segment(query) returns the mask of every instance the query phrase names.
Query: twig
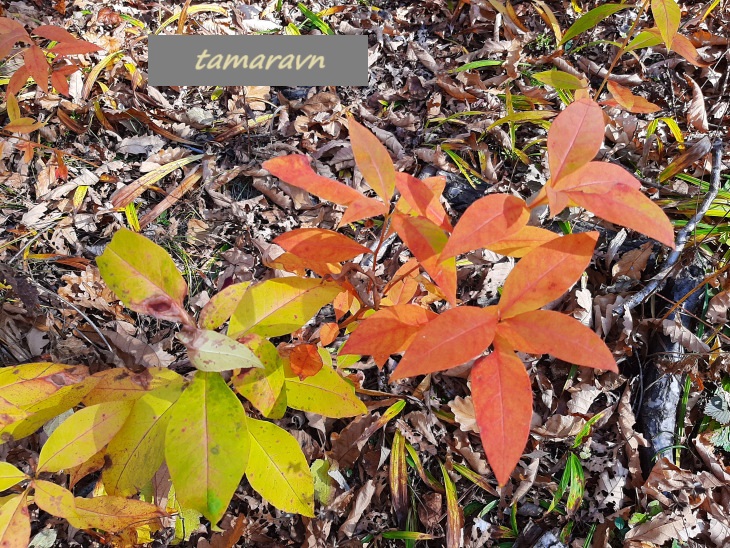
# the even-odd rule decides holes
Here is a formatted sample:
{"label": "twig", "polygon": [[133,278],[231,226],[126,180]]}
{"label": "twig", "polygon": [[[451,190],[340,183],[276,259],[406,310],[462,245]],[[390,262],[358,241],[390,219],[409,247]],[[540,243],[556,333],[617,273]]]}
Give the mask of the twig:
{"label": "twig", "polygon": [[653,277],[646,286],[612,312],[620,317],[625,311],[633,309],[654,293],[662,288],[666,282],[669,274],[678,261],[690,235],[706,213],[719,192],[720,184],[720,174],[722,167],[722,139],[717,139],[712,146],[712,166],[710,186],[706,195],[699,209],[686,225],[677,234],[675,248],[668,256],[664,267],[659,274]]}

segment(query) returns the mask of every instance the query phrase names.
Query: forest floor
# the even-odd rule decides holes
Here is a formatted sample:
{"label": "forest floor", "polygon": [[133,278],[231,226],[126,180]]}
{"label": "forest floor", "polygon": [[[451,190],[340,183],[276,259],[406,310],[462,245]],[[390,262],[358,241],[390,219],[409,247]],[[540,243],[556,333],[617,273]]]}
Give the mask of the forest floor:
{"label": "forest floor", "polygon": [[[280,154],[307,153],[319,174],[352,182],[353,155],[347,137],[347,110],[381,139],[401,171],[448,177],[443,202],[455,221],[468,205],[487,192],[498,191],[529,198],[546,182],[546,119],[494,122],[508,115],[508,99],[516,111],[560,111],[572,94],[543,83],[532,75],[557,68],[598,87],[637,16],[641,2],[617,11],[559,46],[556,32],[564,34],[580,16],[603,3],[592,0],[514,2],[471,0],[303,2],[337,34],[369,36],[369,85],[365,87],[152,87],[147,84],[147,34],[178,31],[178,20],[161,29],[161,23],[181,7],[176,2],[27,0],[6,3],[2,14],[28,27],[52,23],[104,49],[79,58],[90,69],[109,53],[120,52],[91,80],[88,70],[71,75],[68,96],[45,93],[29,83],[18,94],[22,114],[45,123],[37,132],[0,136],[0,365],[44,361],[88,365],[92,372],[109,367],[161,366],[190,371],[174,326],[127,310],[103,282],[94,261],[117,230],[138,222],[142,232],[170,252],[189,285],[189,307],[196,312],[219,290],[235,282],[265,280],[276,273],[263,262],[278,250],[269,242],[279,234],[300,227],[334,228],[342,211],[277,181],[260,164]],[[399,429],[427,471],[440,478],[439,462],[451,469],[463,515],[463,546],[532,546],[553,534],[566,546],[730,546],[730,472],[727,455],[715,433],[725,428],[704,415],[705,402],[721,384],[729,361],[728,287],[730,178],[724,170],[719,193],[695,229],[676,266],[701,265],[701,305],[690,328],[675,327],[685,357],[672,370],[682,381],[674,445],[650,461],[651,473],[642,472],[639,448],[648,445],[635,421],[642,405],[643,369],[654,358],[649,343],[668,304],[656,296],[618,320],[611,312],[661,270],[667,248],[614,225],[568,210],[545,229],[582,231],[596,226],[601,230],[600,255],[589,268],[587,282],[573,288],[559,306],[601,334],[616,358],[620,374],[575,367],[546,356],[525,356],[534,392],[534,418],[529,443],[510,483],[498,490],[481,446],[464,368],[389,384],[397,355],[380,371],[367,356],[352,367],[364,390],[382,395],[363,396],[371,413],[351,420],[291,412],[277,423],[298,438],[309,461],[326,457],[337,471],[334,499],[309,520],[268,506],[244,481],[215,534],[204,520],[182,544],[188,546],[445,546],[446,498],[409,467],[410,510],[404,524],[393,513],[388,461],[394,430]],[[706,194],[712,168],[711,142],[719,141],[729,166],[730,10],[726,1],[682,1],[682,33],[696,49],[695,63],[659,45],[621,56],[610,79],[661,108],[656,113],[636,113],[606,104],[611,119],[599,160],[621,164],[643,181],[645,192],[660,204],[678,229],[692,217]],[[218,2],[186,16],[183,33],[221,35],[276,31],[293,24],[302,34],[321,33],[294,1]],[[487,252],[470,255],[473,266],[460,282],[460,300],[481,304],[494,297],[515,260]],[[36,510],[32,515],[34,546],[98,546],[102,540]],[[199,153],[204,158],[154,180],[126,212],[111,205],[112,194],[164,165]],[[0,446],[0,453],[8,462],[36,458],[45,434],[41,433]],[[408,395],[406,409],[383,429],[368,429],[388,406]],[[19,65],[12,54],[0,67],[3,86]],[[483,478],[479,485],[453,470],[460,464]],[[651,13],[642,9],[637,29],[652,27]],[[166,546],[172,532],[160,531],[151,546]],[[200,182],[185,178],[202,164]],[[0,122],[7,123],[7,102],[0,107]],[[597,101],[612,97],[604,88]]]}

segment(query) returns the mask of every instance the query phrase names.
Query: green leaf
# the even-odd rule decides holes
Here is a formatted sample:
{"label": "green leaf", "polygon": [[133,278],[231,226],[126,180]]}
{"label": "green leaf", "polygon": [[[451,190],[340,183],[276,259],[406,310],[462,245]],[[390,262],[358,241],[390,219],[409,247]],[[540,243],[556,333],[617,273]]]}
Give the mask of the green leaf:
{"label": "green leaf", "polygon": [[662,39],[660,35],[654,33],[649,31],[642,31],[633,38],[630,43],[626,46],[625,51],[628,52],[644,48],[652,47],[662,43]]}
{"label": "green leaf", "polygon": [[0,462],[0,492],[16,485],[29,477],[20,470],[11,464],[6,462]]}
{"label": "green leaf", "polygon": [[288,376],[285,380],[287,399],[287,405],[293,409],[320,414],[327,417],[338,418],[350,417],[366,413],[367,409],[363,403],[356,395],[352,386],[345,380],[330,366],[325,363],[320,371],[316,374],[303,380],[296,376]]}
{"label": "green leaf", "polygon": [[269,422],[249,418],[247,422],[251,445],[246,476],[250,484],[260,495],[277,508],[283,511],[295,513],[314,518],[314,483],[305,457],[296,439],[283,429]]}
{"label": "green leaf", "polygon": [[268,417],[274,409],[284,386],[284,373],[279,354],[275,346],[269,341],[253,334],[246,343],[252,350],[264,368],[252,368],[241,371],[232,378],[232,383],[237,392],[247,399],[263,414]]}
{"label": "green leaf", "polygon": [[343,289],[336,284],[313,278],[288,277],[268,280],[247,289],[231,318],[228,330],[229,337],[237,338],[246,333],[251,333],[271,337],[289,334],[306,324],[324,305],[332,301]]}
{"label": "green leaf", "polygon": [[105,447],[113,438],[122,427],[131,411],[134,403],[129,400],[122,400],[103,403],[87,407],[75,413],[69,417],[56,428],[43,446],[38,461],[37,472],[56,472],[77,466],[85,462]]}
{"label": "green leaf", "polygon": [[103,279],[125,305],[134,311],[165,320],[187,322],[188,316],[183,306],[183,302],[187,292],[187,286],[171,257],[159,246],[143,236],[126,229],[120,229],[114,236],[102,255],[97,258],[97,264]]}
{"label": "green leaf", "polygon": [[246,414],[240,401],[227,385],[219,373],[198,371],[193,380],[174,405],[167,429],[165,443],[165,456],[172,480],[176,488],[176,495],[183,507],[196,509],[214,524],[222,518],[245,471],[249,453],[249,438],[246,426]]}
{"label": "green leaf", "polygon": [[236,369],[255,368],[264,368],[259,358],[248,347],[225,335],[215,331],[195,329],[194,331],[181,331],[177,336],[187,348],[190,361],[199,371],[218,372]]}
{"label": "green leaf", "polygon": [[518,123],[543,120],[550,118],[556,115],[556,112],[548,111],[526,111],[522,112],[517,112],[501,118],[492,123],[486,130],[487,132],[496,127],[505,123]]}
{"label": "green leaf", "polygon": [[332,488],[332,479],[329,475],[330,464],[328,461],[321,459],[317,459],[312,464],[310,468],[314,483],[314,491],[317,501],[324,505],[328,505],[334,492]]}
{"label": "green leaf", "polygon": [[559,45],[562,45],[571,39],[580,34],[595,27],[600,22],[611,15],[628,7],[630,4],[604,4],[588,12],[577,20],[566,32],[563,36]]}

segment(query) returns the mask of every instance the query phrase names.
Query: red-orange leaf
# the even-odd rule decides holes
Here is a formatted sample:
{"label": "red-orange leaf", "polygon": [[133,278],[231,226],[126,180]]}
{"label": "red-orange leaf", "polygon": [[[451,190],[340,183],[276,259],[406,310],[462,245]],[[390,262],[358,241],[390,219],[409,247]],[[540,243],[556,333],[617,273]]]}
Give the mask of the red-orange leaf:
{"label": "red-orange leaf", "polygon": [[303,258],[320,262],[331,263],[346,261],[364,253],[371,253],[370,249],[361,245],[349,238],[334,231],[317,228],[301,228],[287,232],[275,238],[273,242],[289,252]]}
{"label": "red-orange leaf", "polygon": [[444,231],[431,221],[423,217],[413,217],[396,213],[392,217],[392,227],[406,244],[433,281],[443,292],[450,303],[454,305],[456,301],[456,272],[455,259],[452,257],[442,261],[439,256],[447,243],[448,237]]}
{"label": "red-orange leaf", "polygon": [[66,55],[80,55],[97,52],[102,50],[102,48],[89,42],[82,40],[76,39],[73,41],[60,43],[53,47],[54,48],[50,51],[60,57]]}
{"label": "red-orange leaf", "polygon": [[587,97],[570,104],[553,122],[548,134],[547,147],[551,179],[554,186],[562,178],[594,158],[598,152],[603,141],[605,126],[602,108],[595,102]]}
{"label": "red-orange leaf", "polygon": [[315,375],[323,368],[323,362],[316,346],[311,344],[300,344],[293,348],[289,355],[291,371],[295,374],[302,380]]}
{"label": "red-orange leaf", "polygon": [[422,307],[410,304],[402,304],[381,309],[360,322],[339,353],[344,354],[371,355],[378,366],[382,367],[390,355],[405,351],[409,346],[421,328],[430,321],[437,317],[435,313]]}
{"label": "red-orange leaf", "polygon": [[40,89],[47,94],[48,91],[48,80],[50,67],[45,54],[41,48],[36,45],[32,45],[23,52],[23,56],[25,61],[25,65]]}
{"label": "red-orange leaf", "polygon": [[77,40],[74,36],[61,27],[54,25],[41,25],[32,30],[32,34],[57,42],[64,42]]}
{"label": "red-orange leaf", "polygon": [[[650,102],[643,97],[633,94],[629,89],[609,80],[606,86],[613,96],[614,102],[628,111],[634,113],[651,113],[660,111],[662,107]],[[611,104],[607,101],[603,102],[607,104]]]}
{"label": "red-orange leaf", "polygon": [[642,233],[664,244],[671,248],[675,248],[673,226],[661,208],[638,189],[624,184],[613,184],[609,182],[599,183],[588,182],[563,192],[576,204],[590,211],[596,215],[610,222],[622,225]]}
{"label": "red-orange leaf", "polygon": [[33,43],[23,25],[16,20],[4,17],[0,17],[0,59],[3,59],[10,54],[16,42],[21,41],[27,43]]}
{"label": "red-orange leaf", "polygon": [[366,197],[354,189],[338,181],[321,176],[314,172],[306,156],[302,155],[289,155],[277,157],[266,161],[261,166],[275,176],[287,183],[311,193],[325,200],[348,207],[341,220],[342,224],[380,215],[387,213],[388,207],[381,201]]}
{"label": "red-orange leaf", "polygon": [[351,115],[348,119],[348,127],[350,135],[350,140],[356,164],[366,182],[385,202],[389,203],[394,192],[396,172],[391,158],[386,148],[374,134],[362,125],[356,122]]}
{"label": "red-orange leaf", "polygon": [[554,311],[537,310],[518,315],[499,323],[497,327],[497,335],[509,343],[514,350],[534,354],[548,354],[573,364],[618,372],[614,358],[602,339],[591,330],[572,317]]}
{"label": "red-orange leaf", "polygon": [[528,439],[532,415],[532,393],[530,379],[521,360],[512,352],[497,344],[494,352],[476,362],[471,373],[471,390],[477,424],[488,461],[500,486],[504,486],[509,480],[511,474],[521,457]]}
{"label": "red-orange leaf", "polygon": [[516,233],[527,224],[530,214],[523,199],[505,194],[493,194],[477,200],[466,210],[456,226],[442,254],[442,258],[450,257],[470,251],[486,247]]}
{"label": "red-orange leaf", "polygon": [[497,320],[495,307],[480,308],[469,306],[461,306],[447,310],[429,322],[417,333],[395,371],[391,376],[392,380],[445,370],[462,364],[477,357],[488,348],[493,339]]}
{"label": "red-orange leaf", "polygon": [[500,318],[504,319],[537,309],[558,298],[569,289],[581,275],[590,262],[599,232],[591,232],[567,235],[548,242],[531,251],[521,259],[506,279],[499,305]]}
{"label": "red-orange leaf", "polygon": [[407,173],[396,172],[396,186],[401,196],[396,206],[397,210],[405,214],[413,214],[427,218],[447,232],[451,232],[453,228],[446,212],[440,201],[440,197],[445,187],[445,177],[433,177],[422,180],[418,179]]}

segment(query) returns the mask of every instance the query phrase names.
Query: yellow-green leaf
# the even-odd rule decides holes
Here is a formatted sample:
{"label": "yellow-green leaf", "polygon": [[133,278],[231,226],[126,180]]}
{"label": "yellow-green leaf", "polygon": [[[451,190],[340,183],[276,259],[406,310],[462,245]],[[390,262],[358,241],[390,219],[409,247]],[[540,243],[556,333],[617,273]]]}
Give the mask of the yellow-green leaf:
{"label": "yellow-green leaf", "polygon": [[13,439],[20,439],[34,432],[50,419],[74,407],[94,386],[96,380],[88,376],[88,369],[84,366],[73,366],[42,362],[0,369],[0,417],[0,443]]}
{"label": "yellow-green leaf", "polygon": [[249,281],[236,284],[230,285],[212,297],[208,303],[202,308],[198,321],[198,325],[203,329],[215,330],[228,321],[238,305],[243,295],[250,285]]}
{"label": "yellow-green leaf", "polygon": [[675,0],[651,0],[651,11],[662,39],[668,48],[671,49],[673,40],[679,29],[681,16],[681,9]]}
{"label": "yellow-green leaf", "polygon": [[29,512],[26,501],[27,493],[13,495],[6,499],[0,510],[0,546],[4,548],[24,547],[28,546],[30,539],[31,528]]}
{"label": "yellow-green leaf", "polygon": [[108,444],[124,424],[133,406],[133,401],[111,401],[85,408],[73,414],[57,427],[43,446],[38,461],[38,472],[56,472],[68,469],[86,462]]}
{"label": "yellow-green leaf", "polygon": [[187,293],[187,285],[172,259],[163,248],[141,235],[125,229],[120,229],[114,236],[102,255],[97,258],[97,264],[103,279],[125,305],[134,311],[165,320],[187,322],[188,316],[182,304]]}
{"label": "yellow-green leaf", "polygon": [[248,289],[243,296],[230,320],[228,331],[229,336],[236,338],[245,333],[252,333],[270,337],[289,334],[306,324],[324,305],[330,302],[342,291],[341,287],[334,283],[312,278],[287,277],[267,280]]}
{"label": "yellow-green leaf", "polygon": [[355,416],[367,412],[367,408],[356,395],[353,386],[346,381],[330,366],[325,363],[318,373],[302,380],[297,376],[286,377],[285,382],[288,406],[294,409],[315,413],[328,417],[339,418]]}
{"label": "yellow-green leaf", "polygon": [[154,390],[166,386],[172,382],[176,382],[182,385],[183,379],[179,374],[169,369],[161,367],[150,367],[137,374],[126,369],[120,368],[108,369],[96,373],[90,378],[97,382],[94,387],[82,400],[85,406],[89,406],[110,401],[125,400],[135,400]]}
{"label": "yellow-green leaf", "polygon": [[178,333],[178,337],[187,348],[190,361],[199,371],[214,372],[248,368],[263,368],[263,365],[259,359],[248,347],[229,337],[216,331],[197,329],[193,331],[183,331]]}
{"label": "yellow-green leaf", "polygon": [[6,462],[0,462],[0,491],[3,491],[15,485],[28,478],[28,476],[20,470],[11,464]]}
{"label": "yellow-green leaf", "polygon": [[262,364],[264,368],[252,368],[239,371],[232,379],[232,383],[237,392],[247,399],[263,414],[268,417],[275,407],[284,386],[284,372],[277,349],[271,342],[258,336],[251,336],[251,340],[245,342],[251,348]]}
{"label": "yellow-green leaf", "polygon": [[552,87],[558,89],[564,89],[573,90],[585,88],[589,85],[585,79],[581,79],[569,73],[557,70],[551,70],[533,74],[533,77],[539,81]]}
{"label": "yellow-green leaf", "polygon": [[106,453],[112,463],[102,471],[102,480],[107,493],[114,495],[129,496],[137,493],[153,476],[164,461],[164,442],[165,434],[170,418],[170,409],[183,391],[183,378],[178,377],[168,385],[147,393],[136,401],[124,425],[107,447]]}
{"label": "yellow-green leaf", "polygon": [[183,506],[197,510],[214,524],[221,519],[245,471],[249,452],[249,438],[246,427],[246,414],[240,401],[227,385],[219,373],[198,371],[193,380],[174,405],[165,440],[165,456],[172,480],[176,488],[176,496]]}
{"label": "yellow-green leaf", "polygon": [[269,422],[253,419],[249,417],[247,421],[251,444],[249,459],[246,475],[251,486],[270,503],[280,510],[314,518],[314,486],[312,476],[305,457],[296,439],[285,430]]}

